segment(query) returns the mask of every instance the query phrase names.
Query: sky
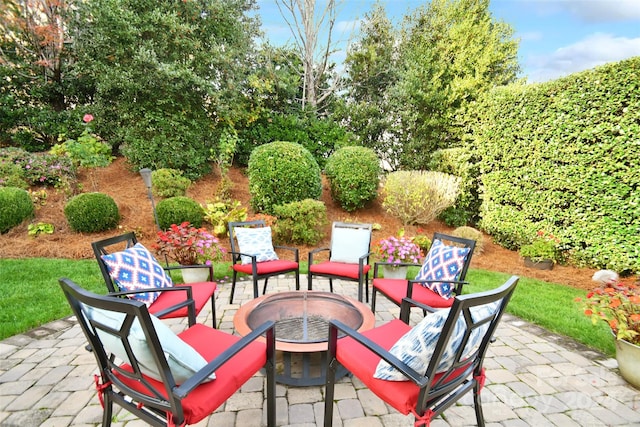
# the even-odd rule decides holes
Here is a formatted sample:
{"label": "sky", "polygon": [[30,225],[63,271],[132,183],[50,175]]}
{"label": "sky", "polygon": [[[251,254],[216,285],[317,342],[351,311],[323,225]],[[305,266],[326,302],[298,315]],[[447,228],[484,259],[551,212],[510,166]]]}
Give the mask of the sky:
{"label": "sky", "polygon": [[[520,40],[519,51],[520,77],[524,77],[531,83],[551,80],[600,65],[640,55],[640,0],[490,0],[490,11],[495,20],[503,21],[511,25],[515,31],[514,37]],[[375,3],[375,0],[341,0],[335,34],[341,48],[333,58],[339,64],[346,56],[346,48],[357,33],[360,21]],[[293,37],[276,4],[276,0],[258,0],[259,9],[258,13],[262,22],[262,29],[270,43],[276,45],[293,44]],[[423,0],[380,0],[385,7],[388,17],[395,23],[399,24],[404,16],[429,1]]]}

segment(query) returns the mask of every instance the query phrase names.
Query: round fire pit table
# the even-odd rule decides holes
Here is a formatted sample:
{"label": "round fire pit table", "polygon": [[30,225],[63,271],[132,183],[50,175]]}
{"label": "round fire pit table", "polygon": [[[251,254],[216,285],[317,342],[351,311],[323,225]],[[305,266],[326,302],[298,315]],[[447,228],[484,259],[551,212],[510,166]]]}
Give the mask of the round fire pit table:
{"label": "round fire pit table", "polygon": [[[373,328],[375,324],[375,317],[372,311],[364,304],[354,299],[328,292],[314,291],[294,291],[265,295],[245,303],[239,308],[234,317],[234,329],[241,335],[246,335],[259,325],[269,320],[275,321],[277,359],[276,382],[296,386],[307,386],[324,384],[326,376],[326,362],[328,346],[329,320],[339,320],[354,329],[361,331]],[[347,371],[343,369],[338,372],[338,377],[346,375]]]}

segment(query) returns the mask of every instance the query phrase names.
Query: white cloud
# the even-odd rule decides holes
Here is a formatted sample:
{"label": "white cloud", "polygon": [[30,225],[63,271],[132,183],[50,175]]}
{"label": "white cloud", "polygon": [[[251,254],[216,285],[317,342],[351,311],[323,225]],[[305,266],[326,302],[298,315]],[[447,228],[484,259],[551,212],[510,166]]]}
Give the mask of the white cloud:
{"label": "white cloud", "polygon": [[587,22],[613,22],[626,21],[640,19],[640,0],[566,0],[556,3],[559,7],[564,9]]}
{"label": "white cloud", "polygon": [[548,56],[537,56],[528,59],[529,81],[534,82],[548,81],[553,79],[608,63],[617,61],[635,56],[640,56],[640,38],[615,37],[609,34],[595,33],[580,41],[568,46],[560,48]]}

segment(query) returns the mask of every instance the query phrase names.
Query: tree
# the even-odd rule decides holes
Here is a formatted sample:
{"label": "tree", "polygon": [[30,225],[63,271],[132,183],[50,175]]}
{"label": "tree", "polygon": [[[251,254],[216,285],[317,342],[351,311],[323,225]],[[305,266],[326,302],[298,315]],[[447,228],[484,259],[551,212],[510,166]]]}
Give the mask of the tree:
{"label": "tree", "polygon": [[208,161],[215,152],[219,136],[232,120],[238,105],[242,106],[246,79],[251,71],[248,66],[258,28],[258,21],[246,13],[255,8],[255,0],[212,0],[175,2],[170,0],[96,0],[81,3],[77,25],[77,52],[76,77],[95,89],[95,115],[100,134],[108,138],[114,146],[122,145],[122,151],[134,167],[170,168],[183,170],[189,178],[193,179],[210,170]]}
{"label": "tree", "polygon": [[513,29],[506,23],[494,21],[488,9],[490,0],[433,0],[426,6],[419,9],[406,20],[399,51],[401,56],[401,69],[398,83],[394,86],[391,93],[401,131],[398,135],[402,148],[399,154],[400,164],[407,168],[423,168],[428,164],[430,154],[438,149],[454,147],[460,145],[462,123],[459,118],[467,105],[489,89],[515,81],[518,68],[517,57],[518,41],[513,39]]}
{"label": "tree", "polygon": [[[293,35],[303,67],[303,89],[302,108],[311,107],[315,112],[335,92],[341,80],[336,73],[332,73],[335,65],[329,61],[334,48],[332,40],[334,26],[336,21],[338,1],[334,0],[327,0],[319,16],[316,13],[316,0],[276,0],[279,9]],[[319,37],[325,33],[327,37],[327,42],[321,44]]]}
{"label": "tree", "polygon": [[344,115],[346,126],[359,137],[362,145],[373,149],[390,164],[394,163],[393,159],[389,158],[394,142],[390,131],[394,125],[393,117],[390,113],[391,107],[388,102],[388,89],[396,84],[398,77],[396,43],[397,37],[392,24],[386,15],[385,8],[377,2],[372,11],[366,14],[361,25],[361,36],[350,48],[345,61],[346,73],[345,82],[346,102]]}

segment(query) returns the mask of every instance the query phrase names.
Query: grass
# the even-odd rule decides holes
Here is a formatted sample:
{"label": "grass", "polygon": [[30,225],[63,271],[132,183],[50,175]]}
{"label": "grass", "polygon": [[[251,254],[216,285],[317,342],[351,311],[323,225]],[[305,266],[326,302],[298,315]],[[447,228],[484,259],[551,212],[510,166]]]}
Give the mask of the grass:
{"label": "grass", "polygon": [[[58,285],[58,278],[67,276],[84,287],[94,292],[103,294],[107,291],[95,260],[76,260],[37,258],[29,259],[0,259],[0,286],[2,290],[0,301],[0,339],[4,339],[57,319],[69,316],[71,312]],[[604,323],[594,326],[574,301],[577,296],[584,296],[584,291],[566,286],[525,278],[521,278],[507,311],[525,320],[538,325],[550,331],[570,337],[612,357],[615,353],[614,343],[610,331]],[[467,276],[468,281],[473,284],[467,286],[465,292],[479,292],[497,287],[508,279],[509,274],[478,270],[470,270]],[[225,280],[225,276],[230,273],[229,264],[215,264],[214,270],[217,280]],[[301,263],[301,272],[306,272],[306,264]]]}

